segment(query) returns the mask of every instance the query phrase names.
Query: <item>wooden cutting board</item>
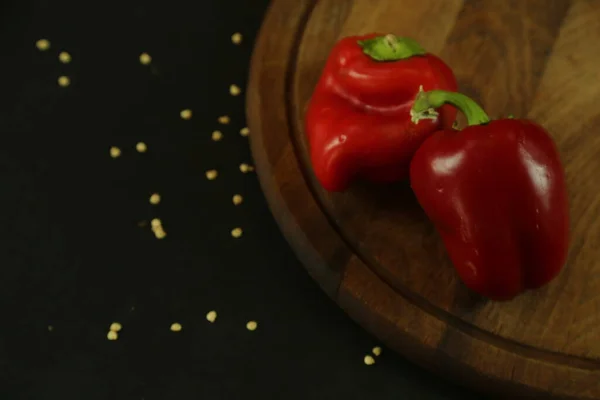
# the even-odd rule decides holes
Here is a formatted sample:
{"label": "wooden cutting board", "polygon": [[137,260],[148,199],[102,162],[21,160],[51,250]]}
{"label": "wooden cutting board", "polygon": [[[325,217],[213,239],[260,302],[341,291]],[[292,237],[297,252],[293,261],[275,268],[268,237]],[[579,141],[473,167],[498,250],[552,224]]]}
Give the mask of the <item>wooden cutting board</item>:
{"label": "wooden cutting board", "polygon": [[[483,390],[510,396],[535,395],[542,398],[600,399],[600,155],[600,0],[274,0],[265,18],[253,55],[247,101],[252,150],[262,186],[279,226],[315,280],[354,319],[394,350],[445,376]],[[560,149],[568,178],[572,239],[568,264],[560,276],[548,286],[504,303],[489,302],[470,293],[457,278],[435,229],[422,212],[406,183],[382,187],[360,183],[344,194],[327,194],[316,182],[309,162],[303,124],[304,109],[332,46],[340,37],[377,31],[412,37],[428,50],[442,57],[455,70],[462,92],[480,102],[492,117],[511,114],[536,120],[550,130]]]}

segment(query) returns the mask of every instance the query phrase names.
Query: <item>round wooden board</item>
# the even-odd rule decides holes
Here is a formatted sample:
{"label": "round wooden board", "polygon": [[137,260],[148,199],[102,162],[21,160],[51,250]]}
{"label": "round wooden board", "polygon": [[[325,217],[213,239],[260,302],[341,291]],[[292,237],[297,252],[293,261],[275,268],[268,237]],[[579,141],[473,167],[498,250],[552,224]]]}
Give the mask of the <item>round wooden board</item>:
{"label": "round wooden board", "polygon": [[[600,113],[596,104],[600,101],[600,0],[274,0],[265,18],[253,55],[247,101],[252,150],[263,189],[280,227],[310,273],[330,296],[353,318],[390,347],[422,365],[477,388],[513,396],[540,395],[556,398],[600,399],[600,279],[600,245],[600,181],[596,176],[600,168]],[[493,117],[511,114],[536,120],[552,133],[560,149],[568,178],[572,240],[567,268],[549,285],[505,303],[489,302],[470,293],[457,278],[434,227],[425,217],[406,183],[382,187],[358,184],[344,194],[329,194],[322,190],[313,176],[303,129],[303,112],[332,46],[340,37],[376,31],[415,37],[427,50],[442,57],[455,71],[462,92],[479,101]]]}

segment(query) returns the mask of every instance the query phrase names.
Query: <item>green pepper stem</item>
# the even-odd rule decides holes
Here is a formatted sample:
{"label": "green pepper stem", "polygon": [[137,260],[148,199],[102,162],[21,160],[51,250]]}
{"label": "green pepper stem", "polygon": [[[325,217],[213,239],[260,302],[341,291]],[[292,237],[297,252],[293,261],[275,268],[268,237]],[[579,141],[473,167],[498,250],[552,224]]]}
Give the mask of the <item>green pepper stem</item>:
{"label": "green pepper stem", "polygon": [[412,39],[404,37],[398,37],[392,34],[387,34],[389,35],[380,36],[360,41],[357,42],[362,48],[364,53],[376,61],[396,61],[409,58],[414,56],[426,54],[425,50],[415,41]]}
{"label": "green pepper stem", "polygon": [[451,104],[463,113],[466,117],[469,126],[489,123],[490,119],[486,113],[475,101],[460,93],[439,90],[435,90],[427,92],[420,90],[410,111],[412,122],[417,123],[421,120],[431,118],[432,112],[436,114],[433,110],[439,108],[445,104]]}

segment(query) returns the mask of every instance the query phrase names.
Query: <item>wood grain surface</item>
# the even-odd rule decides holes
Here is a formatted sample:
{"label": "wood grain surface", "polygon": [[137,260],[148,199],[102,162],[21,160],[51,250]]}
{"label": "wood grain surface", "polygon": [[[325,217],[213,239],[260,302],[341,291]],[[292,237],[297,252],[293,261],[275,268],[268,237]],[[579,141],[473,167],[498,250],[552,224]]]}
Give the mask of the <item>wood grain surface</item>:
{"label": "wood grain surface", "polygon": [[[484,390],[511,396],[528,394],[577,399],[600,399],[600,180],[595,177],[600,166],[600,0],[273,0],[254,50],[247,101],[252,150],[263,189],[280,227],[312,276],[347,313],[389,346],[424,366]],[[461,91],[479,101],[492,117],[511,114],[536,120],[547,128],[558,144],[566,170],[571,212],[571,247],[566,268],[550,285],[503,303],[489,302],[466,290],[454,272],[438,234],[423,213],[406,183],[384,186],[357,184],[344,194],[330,194],[321,189],[311,171],[303,125],[304,110],[331,48],[340,37],[376,31],[414,37],[430,52],[440,55],[455,71]]]}

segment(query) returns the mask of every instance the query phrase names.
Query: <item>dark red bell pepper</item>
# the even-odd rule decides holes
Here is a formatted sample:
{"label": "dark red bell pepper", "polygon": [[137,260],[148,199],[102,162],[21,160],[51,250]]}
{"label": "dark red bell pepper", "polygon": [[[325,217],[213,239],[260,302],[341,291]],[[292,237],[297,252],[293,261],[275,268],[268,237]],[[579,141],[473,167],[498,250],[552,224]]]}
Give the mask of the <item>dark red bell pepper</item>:
{"label": "dark red bell pepper", "polygon": [[461,130],[448,129],[440,130],[424,141],[412,160],[410,168],[411,186],[424,211],[436,226],[457,272],[467,287],[492,300],[508,300],[526,290],[541,287],[558,275],[566,261],[569,237],[569,212],[565,176],[557,148],[552,138],[543,127],[529,120],[506,118],[491,121],[481,107],[463,94],[441,91],[432,91],[419,94],[412,108],[413,121],[418,125],[425,111],[427,119],[431,117],[431,110],[451,103],[467,116],[468,126]]}
{"label": "dark red bell pepper", "polygon": [[374,33],[367,35],[342,38],[333,48],[307,107],[305,129],[308,139],[313,170],[320,184],[329,191],[344,191],[355,177],[382,183],[408,179],[410,159],[423,140],[436,130],[451,126],[455,119],[456,110],[449,106],[441,107],[439,116],[417,125],[410,122],[410,109],[420,87],[426,90],[439,89],[453,91],[457,90],[456,80],[450,68],[436,56],[427,53],[412,39]]}

